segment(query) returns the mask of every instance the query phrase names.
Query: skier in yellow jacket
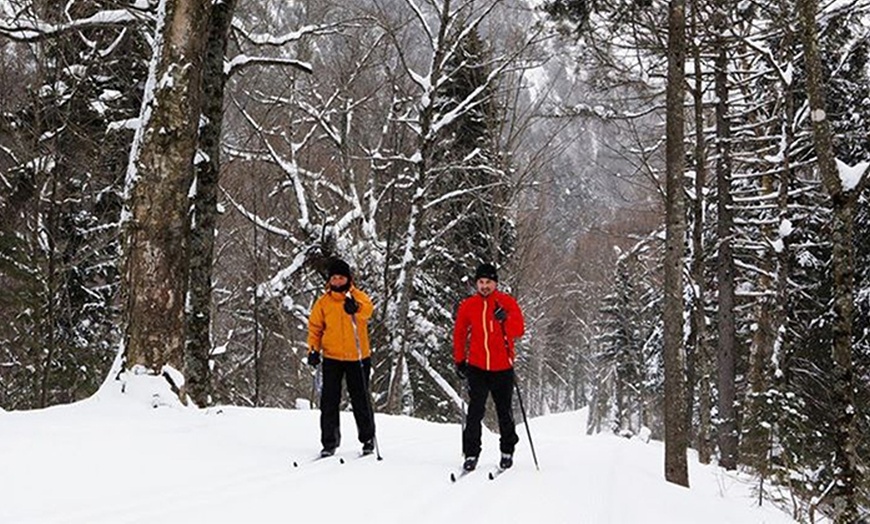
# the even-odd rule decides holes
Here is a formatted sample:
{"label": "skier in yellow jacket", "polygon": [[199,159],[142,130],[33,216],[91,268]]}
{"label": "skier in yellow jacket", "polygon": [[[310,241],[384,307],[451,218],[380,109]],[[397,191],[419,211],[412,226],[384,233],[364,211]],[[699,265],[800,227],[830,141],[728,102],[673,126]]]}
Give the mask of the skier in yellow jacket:
{"label": "skier in yellow jacket", "polygon": [[374,307],[368,295],[354,285],[350,269],[347,263],[339,259],[334,259],[328,264],[326,292],[315,302],[310,313],[308,327],[308,364],[315,367],[322,362],[323,382],[320,402],[321,412],[320,418],[322,451],[321,456],[332,456],[340,443],[339,410],[341,397],[342,379],[346,382],[363,454],[371,454],[375,448],[375,426],[369,391],[369,381],[371,370],[371,354],[367,330],[367,321],[372,315]]}

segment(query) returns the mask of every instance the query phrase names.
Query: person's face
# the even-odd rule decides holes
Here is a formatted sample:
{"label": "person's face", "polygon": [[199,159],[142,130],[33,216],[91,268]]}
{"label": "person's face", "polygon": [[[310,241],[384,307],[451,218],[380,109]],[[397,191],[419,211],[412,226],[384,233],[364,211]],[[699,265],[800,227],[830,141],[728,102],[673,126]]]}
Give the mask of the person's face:
{"label": "person's face", "polygon": [[330,277],[329,282],[330,287],[338,289],[344,286],[348,283],[348,279],[346,276],[342,275],[335,274]]}
{"label": "person's face", "polygon": [[492,280],[488,278],[479,278],[476,282],[477,289],[480,294],[485,297],[489,295],[496,289],[498,284],[497,281]]}

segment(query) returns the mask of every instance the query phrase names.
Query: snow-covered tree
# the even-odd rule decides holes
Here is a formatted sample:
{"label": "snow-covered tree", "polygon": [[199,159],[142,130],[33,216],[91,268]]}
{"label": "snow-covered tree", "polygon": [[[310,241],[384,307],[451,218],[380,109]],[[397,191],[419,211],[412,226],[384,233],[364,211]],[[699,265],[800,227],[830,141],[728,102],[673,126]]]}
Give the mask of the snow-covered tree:
{"label": "snow-covered tree", "polygon": [[[601,376],[609,378],[599,385],[593,403],[596,407],[595,416],[602,418],[596,425],[606,422],[615,432],[626,435],[640,435],[646,427],[654,438],[663,439],[663,414],[660,401],[663,390],[661,295],[655,283],[661,280],[659,263],[661,243],[655,234],[645,242],[639,243],[630,251],[622,254],[617,261],[612,290],[604,299],[604,306],[601,311],[600,334],[597,340],[596,362]],[[609,413],[613,414],[610,420],[604,418]],[[660,273],[654,277],[650,273]]]}
{"label": "snow-covered tree", "polygon": [[[118,334],[115,298],[117,287],[118,226],[123,178],[130,135],[127,125],[139,110],[140,90],[136,87],[146,73],[142,61],[145,45],[142,33],[132,28],[142,22],[144,13],[121,2],[79,2],[67,7],[51,2],[21,2],[16,10],[7,5],[0,13],[0,40],[7,62],[21,65],[18,75],[3,75],[4,79],[30,89],[34,96],[4,99],[0,141],[4,153],[0,199],[0,256],[5,293],[0,340],[6,365],[0,367],[0,381],[6,394],[0,401],[10,407],[33,407],[77,400],[92,393],[105,377]],[[3,93],[12,94],[17,88],[6,84]]]}
{"label": "snow-covered tree", "polygon": [[[454,384],[449,334],[455,302],[466,292],[460,271],[470,274],[479,260],[510,249],[509,199],[513,192],[501,135],[512,85],[504,79],[527,66],[521,61],[536,37],[524,36],[513,49],[478,37],[502,2],[454,7],[448,2],[435,7],[398,1],[394,7],[362,6],[354,11],[366,24],[345,23],[331,35],[318,40],[317,48],[341,59],[321,63],[319,56],[311,56],[320,75],[293,79],[291,93],[264,101],[253,96],[239,106],[239,114],[257,137],[258,147],[230,147],[232,156],[281,174],[272,193],[289,196],[288,213],[273,221],[236,200],[236,206],[275,241],[288,244],[289,254],[275,260],[274,277],[258,289],[266,302],[280,298],[297,325],[303,325],[311,299],[323,288],[319,262],[332,255],[346,258],[356,270],[356,281],[373,295],[376,307],[374,327],[376,405],[439,419],[453,418],[463,404]],[[346,17],[347,10],[308,12],[311,21],[321,23]],[[475,217],[487,230],[469,236],[468,217]],[[254,107],[284,107],[286,119],[262,112]],[[294,327],[292,351],[304,350]]]}
{"label": "snow-covered tree", "polygon": [[196,0],[161,0],[157,8],[157,22],[152,43],[151,61],[137,130],[130,154],[125,190],[127,215],[124,221],[124,261],[121,292],[124,315],[124,367],[128,370],[139,370],[151,374],[163,374],[176,389],[184,386],[170,369],[182,371],[186,336],[185,309],[188,298],[189,195],[194,177],[194,157],[196,152],[201,111],[201,89],[204,50],[208,38],[210,3]]}

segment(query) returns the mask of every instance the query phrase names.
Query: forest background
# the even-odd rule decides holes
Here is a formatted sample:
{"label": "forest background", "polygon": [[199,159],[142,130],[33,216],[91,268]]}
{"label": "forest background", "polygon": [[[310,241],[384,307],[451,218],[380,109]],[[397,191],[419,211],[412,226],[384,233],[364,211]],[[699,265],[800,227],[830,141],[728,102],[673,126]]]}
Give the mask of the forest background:
{"label": "forest background", "polygon": [[527,332],[518,349],[518,382],[529,416],[590,407],[589,430],[651,435],[670,444],[669,427],[706,462],[743,468],[791,489],[793,514],[807,521],[818,511],[848,523],[867,516],[868,400],[870,377],[870,218],[865,170],[870,159],[869,2],[632,1],[531,3],[513,0],[217,1],[0,0],[0,409],[21,410],[72,402],[92,395],[109,374],[116,355],[124,357],[116,373],[162,374],[182,398],[198,405],[295,406],[299,398],[315,400],[314,373],[304,365],[307,313],[323,286],[326,259],[345,258],[377,307],[370,329],[375,350],[373,392],[376,410],[440,421],[461,420],[464,388],[453,370],[450,336],[454,307],[474,289],[470,277],[481,260],[498,264],[502,287],[515,295],[526,313]]}

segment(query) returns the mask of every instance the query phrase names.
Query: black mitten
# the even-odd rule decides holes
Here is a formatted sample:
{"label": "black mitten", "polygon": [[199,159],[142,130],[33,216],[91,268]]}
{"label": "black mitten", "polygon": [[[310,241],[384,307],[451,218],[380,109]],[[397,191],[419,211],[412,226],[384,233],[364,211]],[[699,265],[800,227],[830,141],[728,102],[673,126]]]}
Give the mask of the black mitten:
{"label": "black mitten", "polygon": [[355,314],[359,309],[359,305],[352,296],[348,295],[345,299],[344,304],[344,308],[345,312],[351,315]]}
{"label": "black mitten", "polygon": [[500,322],[504,322],[506,320],[507,316],[507,311],[501,307],[497,306],[494,311],[494,318]]}

